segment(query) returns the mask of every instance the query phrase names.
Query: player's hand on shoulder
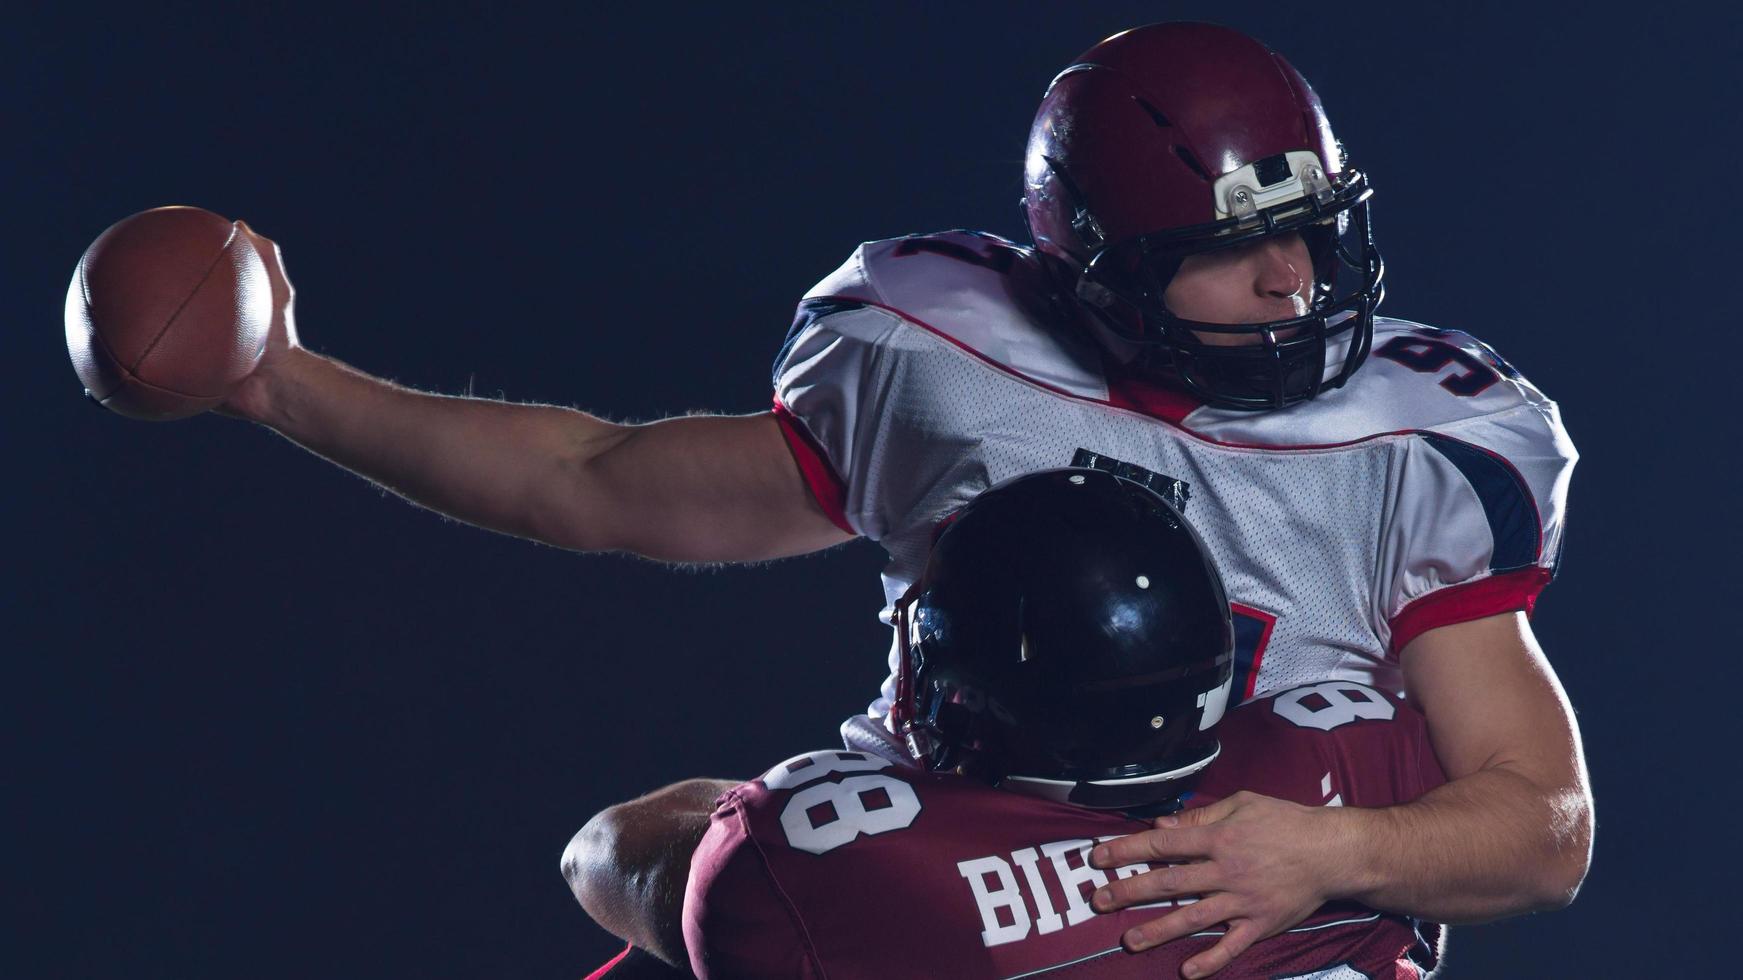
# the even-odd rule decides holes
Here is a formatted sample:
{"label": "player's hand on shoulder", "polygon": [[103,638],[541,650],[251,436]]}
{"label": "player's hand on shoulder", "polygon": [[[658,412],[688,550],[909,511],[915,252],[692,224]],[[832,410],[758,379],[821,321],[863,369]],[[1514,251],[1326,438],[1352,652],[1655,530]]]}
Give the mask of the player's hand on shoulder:
{"label": "player's hand on shoulder", "polygon": [[1092,899],[1096,911],[1106,912],[1154,901],[1202,896],[1197,900],[1127,931],[1122,942],[1129,950],[1139,951],[1227,923],[1227,933],[1212,947],[1184,963],[1183,976],[1200,977],[1216,973],[1254,943],[1296,925],[1341,889],[1341,871],[1336,866],[1339,828],[1335,811],[1243,791],[1201,808],[1156,820],[1155,828],[1096,846],[1089,860],[1096,868],[1113,869],[1141,863],[1151,863],[1152,870],[1113,881],[1097,890]]}
{"label": "player's hand on shoulder", "polygon": [[253,372],[239,384],[216,410],[222,414],[259,421],[267,416],[274,379],[292,353],[300,349],[294,314],[295,290],[285,271],[282,251],[278,243],[256,232],[244,222],[238,221],[239,230],[252,242],[264,265],[271,284],[273,317],[264,352]]}

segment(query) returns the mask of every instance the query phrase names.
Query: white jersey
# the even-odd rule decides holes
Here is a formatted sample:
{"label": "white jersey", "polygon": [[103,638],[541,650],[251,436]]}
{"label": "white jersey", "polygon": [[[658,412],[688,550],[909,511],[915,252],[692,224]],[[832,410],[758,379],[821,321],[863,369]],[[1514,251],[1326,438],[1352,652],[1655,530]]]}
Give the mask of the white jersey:
{"label": "white jersey", "polygon": [[[1553,403],[1489,349],[1469,335],[1376,317],[1373,353],[1345,387],[1271,413],[1219,410],[1131,376],[1079,331],[1053,322],[1034,254],[988,234],[952,232],[865,244],[807,295],[775,369],[775,410],[815,496],[840,527],[880,542],[892,558],[883,576],[887,602],[898,599],[923,569],[935,525],[992,484],[1027,472],[1069,465],[1094,465],[1146,482],[1181,506],[1215,557],[1236,614],[1236,693],[1243,699],[1319,680],[1351,680],[1400,693],[1399,651],[1415,636],[1435,627],[1531,607],[1558,561],[1569,475],[1577,457]],[[888,680],[864,720],[850,720],[843,732],[859,747],[881,729],[893,688]]]}

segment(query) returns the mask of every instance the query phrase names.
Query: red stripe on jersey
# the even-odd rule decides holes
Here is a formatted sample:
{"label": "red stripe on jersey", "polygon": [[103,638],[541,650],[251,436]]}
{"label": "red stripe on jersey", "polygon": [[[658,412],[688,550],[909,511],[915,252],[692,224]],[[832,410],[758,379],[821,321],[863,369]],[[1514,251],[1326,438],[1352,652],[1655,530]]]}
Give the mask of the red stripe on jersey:
{"label": "red stripe on jersey", "polygon": [[818,504],[833,523],[847,533],[858,535],[858,531],[850,526],[845,515],[845,484],[814,439],[798,418],[785,406],[777,394],[773,403],[773,413],[781,429],[790,450],[805,480]]}
{"label": "red stripe on jersey", "polygon": [[904,321],[940,338],[995,369],[1040,389],[1065,398],[1129,412],[1173,426],[1188,437],[1207,444],[1237,449],[1304,450],[1336,449],[1394,436],[1405,436],[1433,430],[1403,429],[1375,433],[1339,442],[1311,444],[1270,444],[1230,442],[1205,435],[1186,426],[1184,422],[1170,416],[1181,407],[1153,390],[1146,393],[1147,397],[1134,395],[1129,388],[1123,392],[1113,393],[1111,399],[1101,399],[1075,393],[1024,374],[979,351],[953,336],[896,307],[843,294],[807,298],[814,299],[847,299],[894,314]]}
{"label": "red stripe on jersey", "polygon": [[1389,653],[1394,658],[1413,640],[1428,630],[1509,612],[1522,611],[1531,615],[1538,595],[1551,579],[1552,573],[1547,567],[1533,566],[1490,576],[1485,578],[1436,590],[1409,603],[1391,621],[1391,641]]}

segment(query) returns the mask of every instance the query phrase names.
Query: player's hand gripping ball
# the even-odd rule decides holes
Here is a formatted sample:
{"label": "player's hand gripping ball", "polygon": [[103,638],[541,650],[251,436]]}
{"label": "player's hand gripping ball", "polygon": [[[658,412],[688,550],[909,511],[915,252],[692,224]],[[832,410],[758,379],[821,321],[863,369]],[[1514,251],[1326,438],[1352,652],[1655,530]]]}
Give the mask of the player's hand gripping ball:
{"label": "player's hand gripping ball", "polygon": [[191,416],[217,406],[262,358],[274,308],[267,270],[250,237],[239,226],[216,214],[195,207],[162,207],[138,213],[111,226],[88,247],[74,272],[66,300],[65,324],[68,353],[89,396],[111,410],[138,419],[169,420]]}

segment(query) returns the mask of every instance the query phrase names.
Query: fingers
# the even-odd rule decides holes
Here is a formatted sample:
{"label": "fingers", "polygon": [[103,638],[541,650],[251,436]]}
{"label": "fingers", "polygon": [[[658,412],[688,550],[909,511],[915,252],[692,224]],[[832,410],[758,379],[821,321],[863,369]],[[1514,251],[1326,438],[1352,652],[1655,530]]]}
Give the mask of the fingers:
{"label": "fingers", "polygon": [[1196,827],[1218,822],[1233,813],[1242,803],[1243,792],[1219,800],[1206,806],[1185,810],[1169,818],[1159,818],[1156,826],[1165,826],[1161,821],[1167,819],[1176,822],[1167,826]]}
{"label": "fingers", "polygon": [[280,275],[284,275],[284,265],[281,248],[277,242],[266,237],[257,232],[243,220],[237,220],[236,225],[248,237],[255,246],[263,261],[272,267],[276,268]]}
{"label": "fingers", "polygon": [[1190,980],[1208,976],[1225,968],[1238,956],[1262,937],[1262,930],[1251,920],[1242,919],[1233,922],[1224,936],[1211,948],[1189,959],[1182,967],[1182,975]]}
{"label": "fingers", "polygon": [[1182,861],[1209,856],[1213,829],[1200,827],[1182,827],[1178,828],[1160,828],[1137,833],[1098,845],[1091,851],[1090,864],[1099,869],[1111,869],[1134,864],[1158,861]]}
{"label": "fingers", "polygon": [[1161,860],[1185,860],[1210,856],[1211,836],[1214,825],[1227,818],[1247,803],[1252,795],[1243,791],[1205,806],[1158,818],[1154,822],[1155,829],[1121,838],[1096,847],[1091,853],[1090,865],[1103,870],[1139,863]]}
{"label": "fingers", "polygon": [[270,285],[273,316],[261,365],[263,369],[271,363],[275,351],[301,348],[294,312],[296,290],[285,272],[282,251],[277,243],[253,230],[245,221],[238,220],[233,224],[237,230],[245,235],[264,265]]}
{"label": "fingers", "polygon": [[264,246],[274,245],[273,241],[254,230],[246,221],[238,219],[235,223],[236,227],[264,254],[272,250]]}
{"label": "fingers", "polygon": [[1122,937],[1122,944],[1128,951],[1137,952],[1183,937],[1211,929],[1233,917],[1234,901],[1226,895],[1218,894],[1180,908],[1166,915],[1127,930]]}
{"label": "fingers", "polygon": [[1092,897],[1092,905],[1099,912],[1106,912],[1162,899],[1201,895],[1215,889],[1214,867],[1206,863],[1192,863],[1160,867],[1131,877],[1112,881],[1096,890]]}

